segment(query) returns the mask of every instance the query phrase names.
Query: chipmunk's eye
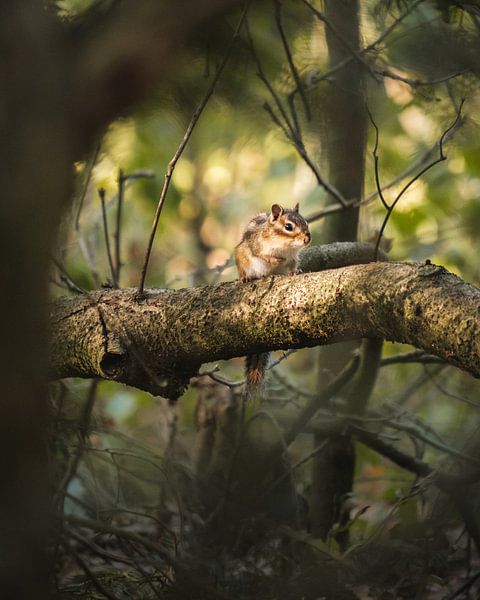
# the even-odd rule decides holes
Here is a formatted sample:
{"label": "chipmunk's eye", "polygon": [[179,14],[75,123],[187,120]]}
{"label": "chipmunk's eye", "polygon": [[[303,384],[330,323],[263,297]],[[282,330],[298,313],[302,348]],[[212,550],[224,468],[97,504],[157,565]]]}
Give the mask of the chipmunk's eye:
{"label": "chipmunk's eye", "polygon": [[293,223],[287,222],[284,227],[286,231],[293,231],[294,227]]}

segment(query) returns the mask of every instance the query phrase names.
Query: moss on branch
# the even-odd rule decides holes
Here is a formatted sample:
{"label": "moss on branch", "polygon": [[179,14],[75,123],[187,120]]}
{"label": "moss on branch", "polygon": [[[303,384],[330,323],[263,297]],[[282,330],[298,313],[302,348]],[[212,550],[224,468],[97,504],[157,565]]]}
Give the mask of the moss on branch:
{"label": "moss on branch", "polygon": [[480,290],[436,265],[377,262],[350,266],[292,277],[284,276],[269,277],[244,284],[238,281],[218,285],[176,290],[149,289],[141,300],[133,289],[96,291],[82,297],[58,299],[51,307],[51,369],[54,377],[100,377],[114,380],[169,398],[177,397],[202,363],[276,349],[309,347],[362,337],[378,338],[412,344],[457,366],[480,378]]}

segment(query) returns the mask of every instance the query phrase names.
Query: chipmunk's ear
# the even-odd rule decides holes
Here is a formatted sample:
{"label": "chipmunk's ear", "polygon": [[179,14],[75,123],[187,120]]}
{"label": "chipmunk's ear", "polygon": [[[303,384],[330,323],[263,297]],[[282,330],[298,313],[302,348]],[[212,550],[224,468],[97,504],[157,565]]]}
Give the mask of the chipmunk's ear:
{"label": "chipmunk's ear", "polygon": [[277,220],[280,216],[281,217],[284,212],[284,210],[281,206],[277,204],[273,204],[271,208],[271,216],[270,218],[272,222]]}
{"label": "chipmunk's ear", "polygon": [[299,213],[299,203],[298,203],[294,206],[293,210],[294,212]]}

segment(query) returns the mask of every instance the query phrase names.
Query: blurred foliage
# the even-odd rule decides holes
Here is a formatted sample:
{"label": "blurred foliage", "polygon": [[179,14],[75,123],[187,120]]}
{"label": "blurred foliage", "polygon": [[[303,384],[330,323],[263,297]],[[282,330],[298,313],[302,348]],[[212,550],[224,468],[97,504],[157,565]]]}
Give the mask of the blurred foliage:
{"label": "blurred foliage", "polygon": [[[479,15],[469,3],[423,2],[366,58],[372,69],[389,69],[391,77],[368,78],[364,96],[379,128],[379,176],[385,187],[433,148],[430,160],[437,156],[436,143],[454,118],[461,98],[465,98],[463,126],[445,143],[446,160],[416,182],[396,207],[385,233],[392,240],[391,260],[433,260],[477,286],[480,282],[480,160],[479,141],[480,97],[478,81]],[[328,199],[305,164],[262,106],[272,99],[259,78],[247,38],[243,35],[175,170],[152,253],[147,280],[149,286],[177,288],[235,279],[234,267],[219,268],[229,260],[243,226],[254,213],[267,210],[274,201],[292,207],[297,201],[306,216],[326,207]],[[76,165],[78,188],[71,214],[66,216],[57,253],[74,283],[89,290],[110,281],[98,188],[107,190],[106,212],[112,246],[116,227],[119,170],[128,175],[152,171],[156,176],[131,179],[126,185],[121,228],[121,287],[137,286],[152,221],[167,165],[180,143],[191,116],[208,86],[236,22],[230,16],[223,35],[190,56],[176,76],[133,116],[112,124],[103,139],[90,177],[89,159]],[[199,391],[192,387],[179,402],[175,418],[164,402],[137,391],[101,382],[89,430],[87,447],[67,490],[71,496],[64,508],[72,514],[86,514],[81,502],[95,507],[97,518],[120,523],[122,511],[143,511],[158,518],[181,539],[187,540],[196,506],[192,499],[192,466],[199,446],[194,424]],[[401,429],[384,427],[384,439],[436,467],[453,468],[452,448],[469,453],[479,425],[480,384],[454,368],[441,365],[401,364],[381,368],[369,408],[438,442],[435,448]],[[357,443],[355,490],[349,501],[353,517],[349,524],[356,565],[384,567],[379,556],[367,553],[394,539],[397,545],[389,549],[405,568],[411,549],[406,531],[440,521],[451,540],[461,534],[461,522],[455,512],[445,512],[445,503],[431,485],[416,485],[416,477]],[[314,82],[328,68],[323,26],[302,3],[283,2],[286,31],[298,71],[308,91],[314,121],[301,123],[309,153],[321,165],[322,140],[316,135],[323,91],[330,81]],[[317,385],[315,350],[301,350],[284,359],[268,378],[265,407],[283,424]],[[253,6],[249,19],[251,34],[265,72],[284,102],[294,86],[270,5]],[[361,2],[363,46],[373,42],[411,2]],[[77,422],[89,383],[69,381],[58,410],[63,419],[59,439],[67,457],[79,443],[65,424]],[[296,542],[307,565],[316,556],[318,572],[334,562],[339,572],[346,568],[333,536],[324,542],[305,538]],[[374,240],[385,213],[378,198],[362,206],[359,239]],[[67,19],[79,19],[92,8],[106,10],[111,2],[64,0],[56,4]],[[370,127],[365,178],[365,199],[376,191],[373,160],[374,130]],[[308,462],[294,471],[295,486],[299,496],[308,498],[311,480]],[[291,464],[295,464],[311,451],[309,436],[302,436],[291,449]],[[241,359],[220,365],[222,376],[231,381],[242,379]],[[254,543],[249,556],[264,576],[274,572]],[[443,571],[426,565],[424,556],[414,556],[416,578]],[[238,566],[229,568],[237,581],[252,576],[257,567]],[[385,191],[391,201],[418,169]],[[385,357],[412,349],[398,344],[384,344]],[[322,230],[322,219],[311,224],[314,235]],[[279,598],[296,597],[286,585]],[[431,538],[438,554],[445,540]],[[278,541],[265,539],[270,552]],[[302,582],[310,599],[308,578]],[[54,294],[68,293],[56,286]]]}

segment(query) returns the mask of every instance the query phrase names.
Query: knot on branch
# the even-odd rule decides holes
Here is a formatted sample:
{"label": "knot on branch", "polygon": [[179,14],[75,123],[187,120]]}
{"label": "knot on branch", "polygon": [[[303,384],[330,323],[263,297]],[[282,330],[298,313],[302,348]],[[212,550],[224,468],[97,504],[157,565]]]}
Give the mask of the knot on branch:
{"label": "knot on branch", "polygon": [[106,378],[113,379],[119,379],[126,363],[127,357],[126,353],[122,353],[106,352],[101,359],[100,364],[100,369],[104,374]]}
{"label": "knot on branch", "polygon": [[110,337],[100,357],[99,366],[100,373],[103,378],[124,383],[150,393],[155,396],[159,396],[167,398],[172,402],[176,401],[183,393],[188,385],[191,377],[197,374],[198,366],[179,367],[179,366],[152,361],[148,354],[138,345],[132,342],[125,344],[120,340]]}

